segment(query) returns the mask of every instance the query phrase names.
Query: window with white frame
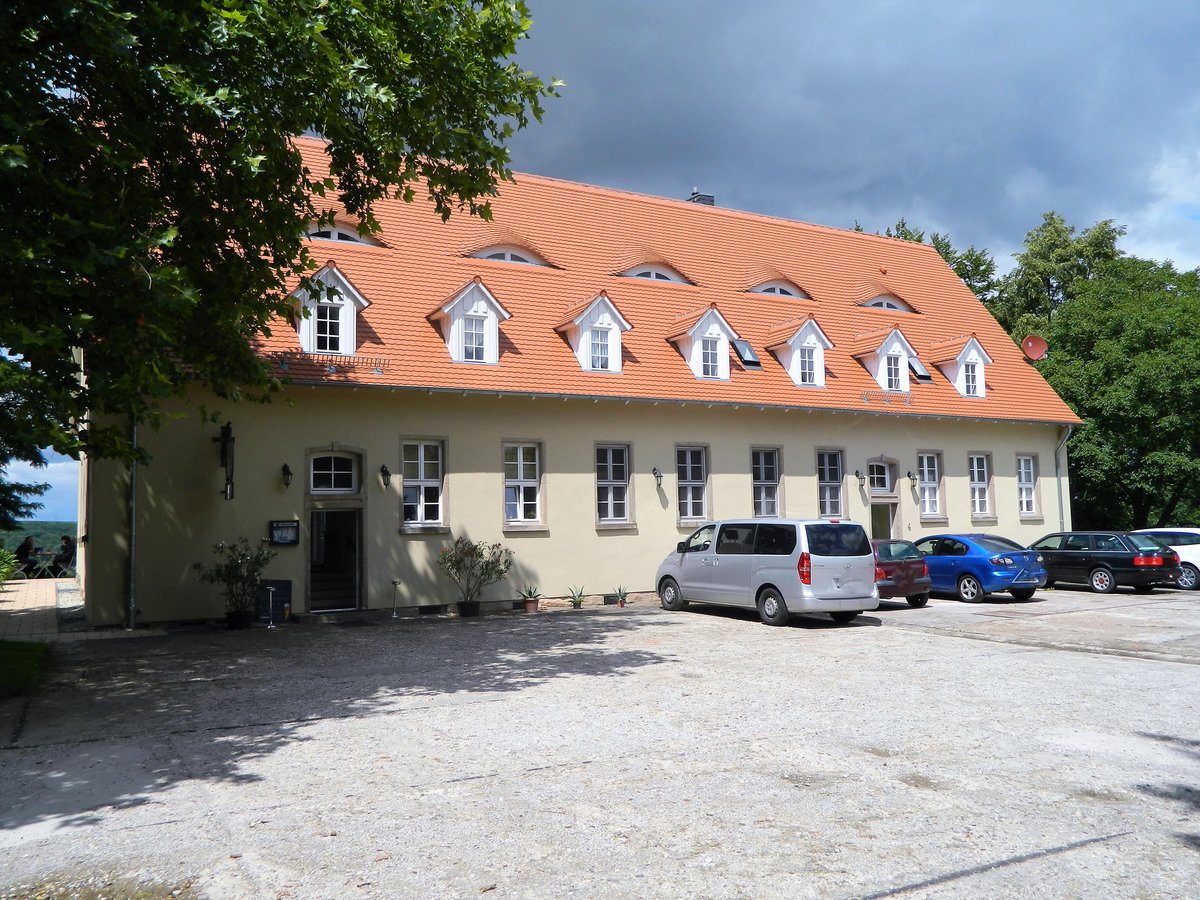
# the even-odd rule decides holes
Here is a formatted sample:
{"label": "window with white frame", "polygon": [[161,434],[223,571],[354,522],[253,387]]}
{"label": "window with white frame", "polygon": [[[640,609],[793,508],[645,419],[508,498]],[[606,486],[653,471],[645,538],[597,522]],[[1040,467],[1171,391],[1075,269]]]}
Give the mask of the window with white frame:
{"label": "window with white frame", "polygon": [[475,258],[516,263],[528,265],[545,266],[546,264],[541,258],[526,249],[510,246],[492,246],[472,253],[471,256]]}
{"label": "window with white frame", "polygon": [[753,514],[757,517],[774,517],[779,515],[779,484],[780,478],[779,453],[778,449],[751,449]]}
{"label": "window with white frame", "polygon": [[716,378],[720,376],[718,356],[721,341],[716,337],[703,337],[702,342],[702,373],[705,378]]}
{"label": "window with white frame", "polygon": [[965,396],[978,396],[979,394],[977,371],[977,364],[973,362],[968,362],[963,365],[964,388],[963,392]]}
{"label": "window with white frame", "polygon": [[840,451],[832,450],[822,450],[817,452],[817,465],[818,487],[819,515],[825,517],[842,515],[842,488],[843,476],[842,455]]}
{"label": "window with white frame", "polygon": [[505,523],[522,523],[539,522],[541,518],[540,497],[541,454],[539,443],[512,443],[503,445],[505,481]]}
{"label": "window with white frame", "polygon": [[886,358],[886,389],[890,391],[900,391],[902,388],[901,373],[902,367],[902,360],[900,356],[895,354],[889,354]]}
{"label": "window with white frame", "polygon": [[601,523],[621,523],[629,521],[628,495],[629,481],[629,447],[625,445],[602,445],[596,447],[595,455],[597,502],[597,521]]}
{"label": "window with white frame", "polygon": [[972,516],[977,517],[991,515],[989,492],[989,457],[985,454],[971,454],[968,459],[969,465],[969,482]]}
{"label": "window with white frame", "polygon": [[472,361],[481,362],[485,360],[485,347],[487,318],[482,316],[468,315],[463,320],[463,351],[462,358],[466,361]]}
{"label": "window with white frame", "polygon": [[402,442],[403,522],[412,525],[430,525],[442,523],[443,460],[443,448],[441,442],[435,441]]}
{"label": "window with white frame", "polygon": [[890,476],[890,468],[888,464],[881,462],[875,462],[868,465],[868,482],[869,488],[872,493],[885,493],[890,492],[892,488]]}
{"label": "window with white frame", "polygon": [[895,297],[888,295],[880,295],[870,300],[864,304],[865,307],[909,312],[913,312],[913,308],[903,301]]}
{"label": "window with white frame", "polygon": [[313,276],[311,288],[303,286],[292,292],[291,297],[298,302],[302,314],[298,317],[297,326],[300,347],[303,352],[351,356],[355,354],[357,347],[357,312],[368,307],[368,302],[334,264],[330,263]]}
{"label": "window with white frame", "polygon": [[939,455],[935,453],[920,453],[918,457],[918,488],[920,503],[920,515],[925,516],[936,516],[941,514],[940,493],[940,474],[941,468]]}
{"label": "window with white frame", "polygon": [[335,453],[311,457],[310,463],[310,492],[315,493],[355,493],[358,488],[358,473],[357,458],[351,454]]}
{"label": "window with white frame", "polygon": [[817,383],[816,359],[816,347],[799,347],[797,351],[800,379],[800,384],[807,385],[813,385]]}
{"label": "window with white frame", "polygon": [[1037,462],[1035,457],[1031,455],[1017,455],[1017,481],[1019,514],[1023,516],[1037,515],[1036,481],[1037,477]]}
{"label": "window with white frame", "polygon": [[687,283],[685,278],[678,272],[666,266],[650,265],[640,265],[619,274],[623,277],[639,278],[663,282]]}
{"label": "window with white frame", "polygon": [[322,301],[315,306],[313,313],[314,321],[315,351],[325,353],[341,353],[341,325],[342,303],[338,302]]}
{"label": "window with white frame", "polygon": [[610,352],[609,348],[610,330],[603,327],[593,326],[590,330],[590,369],[598,371],[608,371],[610,367]]}
{"label": "window with white frame", "polygon": [[677,488],[678,514],[680,519],[703,519],[706,515],[706,483],[707,479],[706,450],[702,447],[688,447],[682,446],[676,448],[677,458]]}

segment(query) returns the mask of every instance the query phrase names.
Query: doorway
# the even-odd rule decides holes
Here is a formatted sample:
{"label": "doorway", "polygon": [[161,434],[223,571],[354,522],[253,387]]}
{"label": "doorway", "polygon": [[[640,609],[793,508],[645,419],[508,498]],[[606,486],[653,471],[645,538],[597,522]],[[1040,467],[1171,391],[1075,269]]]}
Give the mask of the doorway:
{"label": "doorway", "polygon": [[312,510],[310,516],[309,606],[309,612],[355,609],[359,608],[361,562],[360,558],[361,510]]}
{"label": "doorway", "polygon": [[872,503],[871,508],[871,539],[890,539],[892,535],[893,525],[897,505],[893,503]]}

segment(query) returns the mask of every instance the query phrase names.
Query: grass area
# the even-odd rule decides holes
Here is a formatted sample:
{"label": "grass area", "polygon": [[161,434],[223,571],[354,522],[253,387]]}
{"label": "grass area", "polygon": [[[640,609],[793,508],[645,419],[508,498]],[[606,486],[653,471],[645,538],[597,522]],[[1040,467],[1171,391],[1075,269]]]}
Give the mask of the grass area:
{"label": "grass area", "polygon": [[0,641],[0,700],[26,692],[35,685],[47,665],[49,645],[41,642],[28,642]]}

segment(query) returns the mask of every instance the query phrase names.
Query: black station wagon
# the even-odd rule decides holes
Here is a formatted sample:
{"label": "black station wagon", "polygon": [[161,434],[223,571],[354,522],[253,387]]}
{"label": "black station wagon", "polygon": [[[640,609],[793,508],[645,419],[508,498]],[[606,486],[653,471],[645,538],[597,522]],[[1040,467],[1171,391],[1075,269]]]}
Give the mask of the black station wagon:
{"label": "black station wagon", "polygon": [[1031,544],[1029,548],[1041,552],[1048,575],[1047,588],[1058,582],[1087,584],[1097,593],[1111,593],[1119,585],[1130,586],[1139,592],[1149,592],[1156,586],[1175,586],[1180,578],[1180,561],[1177,553],[1149,535],[1135,533],[1094,531],[1057,533],[1046,536]]}

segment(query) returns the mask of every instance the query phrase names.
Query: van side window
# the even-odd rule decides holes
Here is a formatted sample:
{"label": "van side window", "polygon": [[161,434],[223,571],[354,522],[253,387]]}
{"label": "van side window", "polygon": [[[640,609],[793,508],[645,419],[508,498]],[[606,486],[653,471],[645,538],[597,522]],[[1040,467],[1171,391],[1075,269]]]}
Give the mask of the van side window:
{"label": "van side window", "polygon": [[722,525],[718,537],[716,551],[717,555],[750,555],[753,551],[754,545],[755,525],[740,523]]}
{"label": "van side window", "polygon": [[754,547],[754,553],[764,555],[789,555],[794,551],[796,543],[796,531],[793,525],[764,524],[758,526]]}
{"label": "van side window", "polygon": [[708,525],[699,529],[688,538],[685,547],[685,552],[699,552],[707,550],[711,545],[712,540],[715,529],[715,525]]}

